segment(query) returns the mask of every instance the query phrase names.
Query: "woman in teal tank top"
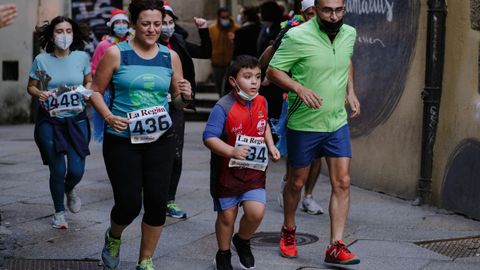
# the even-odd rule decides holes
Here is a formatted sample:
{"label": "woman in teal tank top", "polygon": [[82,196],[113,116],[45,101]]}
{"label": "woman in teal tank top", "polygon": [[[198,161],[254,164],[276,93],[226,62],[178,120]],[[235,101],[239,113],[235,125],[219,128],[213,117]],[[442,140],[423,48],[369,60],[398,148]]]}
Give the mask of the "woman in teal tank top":
{"label": "woman in teal tank top", "polygon": [[[91,98],[93,106],[105,118],[106,126],[103,147],[104,160],[113,191],[115,204],[111,213],[111,227],[105,232],[105,245],[102,251],[102,259],[107,269],[116,269],[119,263],[119,255],[122,232],[139,214],[143,203],[144,211],[142,222],[142,238],[137,270],[154,270],[152,257],[165,221],[168,188],[175,151],[171,129],[172,123],[168,113],[168,103],[170,94],[174,106],[181,109],[187,105],[192,98],[190,83],[184,79],[180,59],[176,53],[156,43],[161,33],[162,21],[164,14],[163,1],[153,0],[134,0],[129,4],[130,21],[137,34],[129,41],[122,42],[108,49],[97,68],[92,86],[94,93]],[[108,85],[112,85],[112,101],[109,108],[104,102],[102,96],[104,90]]]}

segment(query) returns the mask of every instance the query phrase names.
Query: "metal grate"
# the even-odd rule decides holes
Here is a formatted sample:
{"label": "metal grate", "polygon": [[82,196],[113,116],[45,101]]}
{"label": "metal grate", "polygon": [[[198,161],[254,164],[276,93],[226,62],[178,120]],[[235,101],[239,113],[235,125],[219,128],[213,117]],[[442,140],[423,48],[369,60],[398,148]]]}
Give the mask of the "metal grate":
{"label": "metal grate", "polygon": [[[254,234],[250,241],[253,246],[276,247],[277,247],[280,241],[281,233],[279,232],[260,232],[255,234]],[[318,241],[320,239],[316,236],[311,234],[301,233],[296,233],[296,238],[297,246],[305,245],[313,243]]]}
{"label": "metal grate", "polygon": [[416,242],[415,244],[427,249],[431,250],[435,252],[452,258],[471,257],[476,257],[480,256],[480,236],[476,236],[474,237],[470,237],[450,239],[439,240]]}
{"label": "metal grate", "polygon": [[0,270],[102,270],[104,269],[101,263],[97,260],[48,260],[26,259],[19,259],[7,258],[4,262],[3,267],[0,267]]}

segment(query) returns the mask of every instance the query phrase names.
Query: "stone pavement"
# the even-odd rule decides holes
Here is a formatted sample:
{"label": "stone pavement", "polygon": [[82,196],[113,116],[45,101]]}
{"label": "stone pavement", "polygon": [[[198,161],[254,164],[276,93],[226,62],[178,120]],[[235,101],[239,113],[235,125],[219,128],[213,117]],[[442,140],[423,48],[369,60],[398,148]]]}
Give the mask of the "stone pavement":
{"label": "stone pavement", "polygon": [[[42,165],[38,150],[33,140],[33,125],[19,125],[15,126],[0,126],[0,212],[2,217],[0,228],[0,267],[4,257],[44,259],[98,259],[103,245],[103,235],[109,223],[109,213],[113,202],[111,189],[104,167],[100,143],[91,143],[92,155],[88,157],[85,176],[79,186],[79,193],[83,202],[82,212],[76,214],[66,213],[70,228],[66,230],[54,230],[50,224],[53,208],[48,186],[48,168]],[[359,254],[362,260],[361,264],[347,269],[425,269],[480,269],[480,253],[472,257],[454,259],[417,246],[414,242],[419,241],[474,236],[480,235],[480,222],[436,208],[411,206],[410,202],[353,186],[351,194],[351,208],[346,233],[346,242],[352,243],[351,250]],[[201,138],[204,123],[188,122],[184,155],[184,169],[177,196],[177,203],[188,212],[189,218],[184,221],[168,218],[154,258],[157,269],[213,269],[212,262],[216,249],[214,230],[215,217],[209,192],[209,152],[203,145]],[[312,216],[300,211],[297,215],[298,232],[312,234],[318,237],[319,241],[299,247],[299,259],[280,258],[277,246],[253,246],[258,269],[292,270],[297,269],[340,269],[323,264],[324,250],[327,244],[329,232],[328,214]],[[283,212],[278,205],[276,199],[283,173],[284,161],[270,165],[267,182],[268,198],[266,215],[259,232],[278,232],[281,226]],[[140,235],[140,217],[124,232],[121,250],[121,269],[133,269],[138,255]],[[323,175],[316,186],[314,195],[324,209],[328,209],[329,187],[328,179]],[[235,253],[232,260],[235,269],[241,269]]]}

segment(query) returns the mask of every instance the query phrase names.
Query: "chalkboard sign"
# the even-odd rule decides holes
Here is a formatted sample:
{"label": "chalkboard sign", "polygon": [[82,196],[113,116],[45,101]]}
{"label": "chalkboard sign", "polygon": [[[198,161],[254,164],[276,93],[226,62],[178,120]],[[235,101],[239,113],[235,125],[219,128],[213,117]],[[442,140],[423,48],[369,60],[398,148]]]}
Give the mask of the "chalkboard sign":
{"label": "chalkboard sign", "polygon": [[350,124],[352,137],[366,135],[379,125],[386,121],[395,109],[403,93],[406,82],[406,78],[415,50],[420,9],[420,0],[345,0],[347,11],[345,18],[345,23],[355,27],[357,31],[357,41],[355,47],[353,62],[355,67],[355,89],[361,104],[362,113],[360,117],[352,120]]}
{"label": "chalkboard sign", "polygon": [[72,17],[76,22],[88,24],[92,32],[91,39],[92,37],[92,42],[85,47],[85,51],[92,55],[96,47],[101,40],[102,36],[108,33],[108,28],[106,24],[110,20],[111,11],[116,8],[122,9],[123,5],[122,0],[72,0]]}

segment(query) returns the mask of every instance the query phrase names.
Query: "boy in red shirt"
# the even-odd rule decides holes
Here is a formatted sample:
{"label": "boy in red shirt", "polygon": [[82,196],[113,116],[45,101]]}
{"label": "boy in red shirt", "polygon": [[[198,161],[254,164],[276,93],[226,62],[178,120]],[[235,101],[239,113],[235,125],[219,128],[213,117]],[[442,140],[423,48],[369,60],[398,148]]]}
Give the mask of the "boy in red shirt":
{"label": "boy in red shirt", "polygon": [[[238,57],[232,62],[228,75],[228,80],[233,90],[219,100],[213,109],[208,120],[203,136],[204,143],[212,151],[211,164],[211,193],[214,203],[214,210],[218,213],[215,226],[217,240],[219,248],[215,260],[215,269],[232,269],[231,261],[230,242],[232,241],[238,253],[242,267],[246,269],[254,269],[255,263],[250,247],[250,239],[260,224],[264,216],[266,199],[265,185],[266,175],[265,171],[268,163],[268,153],[274,161],[280,159],[280,153],[274,145],[270,128],[268,124],[267,103],[264,97],[258,95],[261,79],[261,73],[257,59],[250,56],[243,55]],[[235,222],[239,206],[243,206],[244,214],[241,219],[238,233],[233,235]]]}

